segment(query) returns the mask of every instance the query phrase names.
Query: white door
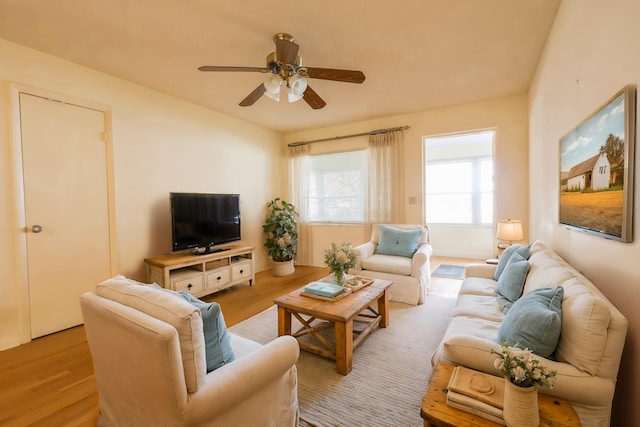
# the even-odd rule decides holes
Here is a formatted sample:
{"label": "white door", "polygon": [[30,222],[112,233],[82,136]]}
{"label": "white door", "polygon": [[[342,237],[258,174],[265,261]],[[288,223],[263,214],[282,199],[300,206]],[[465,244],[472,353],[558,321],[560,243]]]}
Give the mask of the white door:
{"label": "white door", "polygon": [[21,93],[20,108],[27,245],[27,259],[31,339],[81,324],[82,320],[78,298],[83,292],[94,289],[96,284],[110,276],[109,205],[107,181],[107,153],[105,139],[105,121],[104,112]]}

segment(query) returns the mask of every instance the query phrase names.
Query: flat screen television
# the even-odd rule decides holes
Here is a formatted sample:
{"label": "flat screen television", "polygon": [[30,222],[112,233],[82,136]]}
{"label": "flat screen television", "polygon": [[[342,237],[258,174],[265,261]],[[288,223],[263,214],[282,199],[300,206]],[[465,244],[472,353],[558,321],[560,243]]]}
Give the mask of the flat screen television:
{"label": "flat screen television", "polygon": [[181,193],[170,193],[172,236],[172,251],[180,251],[193,248],[195,253],[207,253],[216,252],[225,249],[213,247],[220,244],[241,240],[240,194]]}

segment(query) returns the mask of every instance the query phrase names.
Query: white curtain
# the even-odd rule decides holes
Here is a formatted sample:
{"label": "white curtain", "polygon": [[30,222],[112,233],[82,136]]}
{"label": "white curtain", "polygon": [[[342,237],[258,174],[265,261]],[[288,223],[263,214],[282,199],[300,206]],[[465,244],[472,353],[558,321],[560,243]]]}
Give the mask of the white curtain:
{"label": "white curtain", "polygon": [[368,176],[368,190],[366,218],[366,232],[370,234],[372,223],[399,223],[403,210],[403,170],[401,166],[401,149],[403,138],[403,130],[380,133],[370,135],[367,152]]}
{"label": "white curtain", "polygon": [[308,190],[309,192],[309,155],[310,147],[307,145],[298,145],[300,146],[289,147],[289,160],[288,164],[289,172],[289,202],[295,205],[299,214],[298,225],[298,236],[297,251],[295,259],[295,263],[299,265],[311,265],[312,261],[312,255],[311,228],[308,221],[309,203]]}

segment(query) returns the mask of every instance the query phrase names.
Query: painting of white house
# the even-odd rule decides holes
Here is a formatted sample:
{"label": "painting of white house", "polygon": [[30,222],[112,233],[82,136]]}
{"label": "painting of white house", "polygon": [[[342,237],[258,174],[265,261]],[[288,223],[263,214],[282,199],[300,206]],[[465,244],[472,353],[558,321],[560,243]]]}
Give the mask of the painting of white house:
{"label": "painting of white house", "polygon": [[625,97],[628,93],[623,91],[560,140],[560,202],[559,223],[615,237],[621,237],[625,210],[625,195],[624,188],[626,142],[625,128]]}

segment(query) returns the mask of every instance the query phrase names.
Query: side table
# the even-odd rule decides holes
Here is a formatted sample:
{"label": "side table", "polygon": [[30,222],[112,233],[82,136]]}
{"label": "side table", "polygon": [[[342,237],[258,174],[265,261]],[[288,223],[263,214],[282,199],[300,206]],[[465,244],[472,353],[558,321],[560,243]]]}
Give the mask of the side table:
{"label": "side table", "polygon": [[[424,421],[424,427],[455,427],[459,426],[500,427],[500,424],[470,413],[451,407],[446,404],[447,387],[454,367],[450,364],[440,363],[437,367],[422,403],[421,410],[421,416]],[[540,418],[540,426],[567,427],[577,427],[581,426],[579,419],[570,403],[564,399],[540,393],[538,399]]]}

